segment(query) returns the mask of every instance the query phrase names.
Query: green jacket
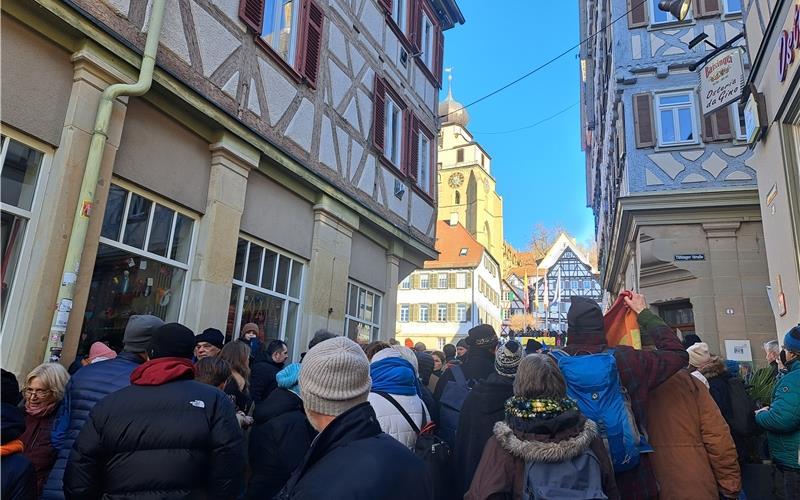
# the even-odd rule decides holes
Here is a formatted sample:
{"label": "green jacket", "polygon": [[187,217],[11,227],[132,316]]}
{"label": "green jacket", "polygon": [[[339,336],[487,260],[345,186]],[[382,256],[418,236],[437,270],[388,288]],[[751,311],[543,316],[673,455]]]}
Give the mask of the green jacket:
{"label": "green jacket", "polygon": [[761,412],[756,415],[756,423],[767,431],[767,436],[771,455],[777,464],[786,467],[800,469],[800,360],[796,360],[790,364],[789,372],[778,381],[774,390],[772,401],[768,411]]}

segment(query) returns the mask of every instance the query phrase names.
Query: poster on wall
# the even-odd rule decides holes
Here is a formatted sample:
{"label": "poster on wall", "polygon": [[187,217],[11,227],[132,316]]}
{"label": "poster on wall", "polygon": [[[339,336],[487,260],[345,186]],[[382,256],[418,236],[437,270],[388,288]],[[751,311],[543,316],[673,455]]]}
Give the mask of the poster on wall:
{"label": "poster on wall", "polygon": [[734,48],[721,52],[712,58],[699,70],[700,75],[700,97],[702,114],[707,115],[739,99],[744,83],[744,73],[740,48]]}
{"label": "poster on wall", "polygon": [[750,340],[725,340],[726,359],[741,362],[751,362],[753,361],[750,343]]}

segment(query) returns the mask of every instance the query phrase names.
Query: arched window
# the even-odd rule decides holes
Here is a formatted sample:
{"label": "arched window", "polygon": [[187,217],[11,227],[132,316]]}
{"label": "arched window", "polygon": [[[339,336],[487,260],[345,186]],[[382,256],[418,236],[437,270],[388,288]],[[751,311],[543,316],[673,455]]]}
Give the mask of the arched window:
{"label": "arched window", "polygon": [[459,191],[455,191],[454,202],[454,204],[459,205],[461,202],[461,196]]}

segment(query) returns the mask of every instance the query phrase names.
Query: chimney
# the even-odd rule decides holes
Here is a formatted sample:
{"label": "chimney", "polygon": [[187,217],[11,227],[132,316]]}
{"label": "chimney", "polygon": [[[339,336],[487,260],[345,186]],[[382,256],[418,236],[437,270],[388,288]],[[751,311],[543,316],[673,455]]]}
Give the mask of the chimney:
{"label": "chimney", "polygon": [[449,221],[449,225],[452,227],[456,226],[458,223],[458,213],[456,212],[451,212]]}

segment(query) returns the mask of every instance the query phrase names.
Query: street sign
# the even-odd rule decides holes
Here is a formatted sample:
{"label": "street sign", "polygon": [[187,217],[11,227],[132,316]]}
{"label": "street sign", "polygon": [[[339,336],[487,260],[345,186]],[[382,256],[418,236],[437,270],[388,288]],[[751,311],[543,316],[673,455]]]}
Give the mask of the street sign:
{"label": "street sign", "polygon": [[705,255],[701,253],[697,253],[695,254],[678,254],[674,255],[674,261],[705,261]]}
{"label": "street sign", "polygon": [[733,48],[722,52],[709,60],[700,70],[700,94],[701,108],[703,115],[709,114],[739,99],[744,83],[744,72],[739,48]]}

